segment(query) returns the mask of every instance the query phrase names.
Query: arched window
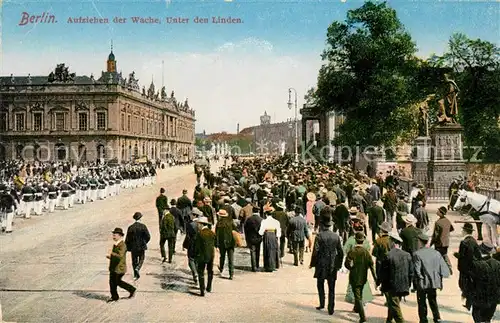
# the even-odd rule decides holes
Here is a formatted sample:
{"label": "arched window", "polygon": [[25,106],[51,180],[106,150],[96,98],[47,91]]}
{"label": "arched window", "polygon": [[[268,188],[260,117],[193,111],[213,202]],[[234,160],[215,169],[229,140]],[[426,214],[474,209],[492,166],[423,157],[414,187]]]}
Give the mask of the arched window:
{"label": "arched window", "polygon": [[23,154],[24,146],[20,144],[16,146],[16,159],[20,159],[20,160],[24,159],[24,158]]}
{"label": "arched window", "polygon": [[87,159],[87,150],[85,145],[84,144],[80,144],[78,147],[78,152],[77,161],[80,162],[85,162]]}
{"label": "arched window", "polygon": [[106,153],[105,148],[103,144],[98,144],[97,147],[97,158],[100,159],[105,159],[106,155]]}
{"label": "arched window", "polygon": [[0,145],[0,161],[2,161],[6,160],[6,149],[1,143]]}

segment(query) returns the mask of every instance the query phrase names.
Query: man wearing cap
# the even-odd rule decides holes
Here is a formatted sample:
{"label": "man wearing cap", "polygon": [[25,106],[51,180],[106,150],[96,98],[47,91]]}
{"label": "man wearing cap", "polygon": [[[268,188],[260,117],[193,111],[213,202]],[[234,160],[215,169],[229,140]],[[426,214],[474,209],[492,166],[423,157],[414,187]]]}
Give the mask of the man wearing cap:
{"label": "man wearing cap", "polygon": [[416,227],[417,220],[412,214],[408,214],[402,218],[406,225],[406,227],[400,232],[400,236],[402,240],[402,249],[412,255],[419,247],[419,243],[418,236],[421,232]]}
{"label": "man wearing cap", "polygon": [[428,313],[427,306],[428,301],[433,317],[435,323],[440,322],[441,319],[437,301],[437,289],[442,290],[443,286],[442,279],[450,276],[449,268],[439,252],[426,246],[430,238],[425,233],[421,232],[418,236],[420,247],[418,250],[413,253],[413,259],[415,272],[414,279],[414,285],[416,289],[417,295],[418,311],[420,322],[424,323],[428,322],[427,315]]}
{"label": "man wearing cap", "polygon": [[9,193],[9,188],[5,185],[0,185],[0,210],[1,230],[7,233],[12,233],[12,227],[15,209],[16,209],[16,205],[14,197]]}
{"label": "man wearing cap", "polygon": [[159,222],[160,224],[161,222],[161,221],[165,211],[166,210],[168,209],[168,199],[166,195],[165,197],[165,189],[161,187],[159,196],[156,199],[156,207],[158,212]]}
{"label": "man wearing cap", "polygon": [[400,248],[402,240],[397,233],[392,232],[387,235],[390,239],[391,249],[381,264],[381,270],[377,274],[379,279],[376,285],[381,285],[381,290],[384,294],[386,298],[386,303],[388,308],[388,312],[386,322],[392,322],[393,320],[397,323],[403,323],[404,321],[400,306],[401,297],[409,295],[409,292],[412,281],[414,270],[411,255]]}
{"label": "man wearing cap", "polygon": [[355,235],[356,244],[347,255],[344,265],[349,271],[349,282],[352,288],[355,300],[354,309],[355,312],[359,313],[360,318],[360,322],[366,322],[366,318],[363,305],[362,293],[364,285],[367,283],[368,274],[368,270],[370,270],[374,280],[376,283],[377,279],[375,272],[373,260],[368,250],[364,248],[363,244],[365,240],[365,234],[362,232],[357,232]]}
{"label": "man wearing cap", "polygon": [[[334,312],[335,302],[335,286],[338,270],[342,267],[343,253],[342,244],[339,235],[329,229],[334,224],[331,220],[331,211],[326,208],[322,210],[319,221],[321,222],[320,231],[316,236],[311,259],[310,268],[315,268],[314,278],[317,278],[317,286],[319,298],[319,306],[315,308],[321,311],[325,306],[325,293],[324,284],[326,279],[328,286],[328,312],[331,316]],[[294,256],[295,262],[297,261],[296,254],[296,250]],[[305,233],[308,229],[304,226]]]}
{"label": "man wearing cap", "polygon": [[[210,292],[212,291],[213,271],[213,267],[215,252],[215,234],[210,227],[210,223],[206,217],[200,217],[195,220],[198,225],[198,232],[194,241],[194,249],[195,259],[197,266],[197,270],[199,282],[200,294],[201,296],[205,296],[205,291]],[[205,287],[205,270],[207,270],[207,284]]]}
{"label": "man wearing cap", "polygon": [[459,286],[462,292],[462,297],[466,299],[465,306],[469,311],[471,307],[470,298],[470,293],[474,291],[474,286],[470,272],[473,261],[481,259],[481,254],[478,243],[472,235],[474,229],[471,223],[465,223],[462,229],[462,233],[465,238],[460,242],[459,251],[454,253],[454,256],[458,259],[459,281]]}
{"label": "man wearing cap", "polygon": [[435,223],[433,236],[431,241],[430,246],[434,245],[436,250],[440,252],[448,266],[451,274],[452,274],[452,267],[449,259],[447,254],[448,250],[450,237],[450,233],[454,231],[452,224],[449,219],[445,217],[447,211],[446,207],[443,206],[438,209],[437,214],[439,218]]}
{"label": "man wearing cap", "polygon": [[500,303],[500,262],[490,256],[495,249],[491,243],[483,242],[480,246],[481,259],[475,259],[472,263],[470,274],[474,283],[474,292],[470,294],[470,299],[472,306],[472,316],[475,323],[491,322],[496,310],[497,304]]}
{"label": "man wearing cap", "polygon": [[143,264],[145,257],[145,252],[147,249],[147,244],[150,240],[151,237],[146,225],[140,222],[142,215],[140,212],[136,212],[133,216],[135,223],[129,226],[127,232],[125,243],[127,247],[127,250],[131,252],[132,261],[132,265],[134,270],[134,279],[137,280],[140,278],[140,270]]}
{"label": "man wearing cap", "polygon": [[111,297],[107,302],[114,302],[119,300],[119,296],[117,291],[117,287],[121,287],[130,293],[129,298],[131,298],[135,295],[136,288],[122,280],[127,268],[126,261],[126,253],[127,249],[123,239],[124,234],[122,228],[116,228],[112,231],[114,244],[112,249],[106,257],[110,259],[109,268],[110,275],[109,280],[110,289]]}
{"label": "man wearing cap", "polygon": [[217,222],[215,233],[216,237],[215,247],[219,249],[220,255],[219,270],[222,274],[224,267],[226,256],[227,254],[228,261],[229,275],[230,275],[229,279],[232,280],[234,273],[234,250],[236,246],[236,242],[233,235],[233,231],[238,230],[233,220],[225,209],[221,209],[218,213],[219,219]]}
{"label": "man wearing cap", "polygon": [[245,238],[247,246],[250,250],[251,266],[253,272],[256,272],[259,268],[260,252],[260,248],[262,241],[262,237],[259,233],[260,228],[262,220],[259,213],[261,208],[257,205],[248,204],[252,206],[253,215],[249,216],[244,223]]}

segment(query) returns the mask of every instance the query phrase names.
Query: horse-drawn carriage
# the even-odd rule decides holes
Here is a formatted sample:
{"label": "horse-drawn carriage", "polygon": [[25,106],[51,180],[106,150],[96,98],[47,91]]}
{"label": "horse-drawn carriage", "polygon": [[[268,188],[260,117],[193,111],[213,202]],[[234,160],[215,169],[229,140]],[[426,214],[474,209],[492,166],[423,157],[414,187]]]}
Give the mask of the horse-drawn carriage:
{"label": "horse-drawn carriage", "polygon": [[500,202],[487,196],[475,192],[463,190],[459,190],[457,193],[457,199],[453,206],[453,209],[460,211],[469,206],[470,208],[469,212],[464,215],[464,220],[454,221],[457,223],[476,223],[478,230],[478,240],[482,240],[482,228],[486,229],[487,234],[489,239],[494,246],[499,246],[498,235],[498,226],[500,223]]}

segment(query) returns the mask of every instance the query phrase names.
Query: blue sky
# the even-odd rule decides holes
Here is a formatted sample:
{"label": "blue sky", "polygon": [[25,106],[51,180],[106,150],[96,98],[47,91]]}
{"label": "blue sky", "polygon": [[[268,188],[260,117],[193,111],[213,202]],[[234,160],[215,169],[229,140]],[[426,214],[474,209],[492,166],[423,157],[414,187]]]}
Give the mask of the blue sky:
{"label": "blue sky", "polygon": [[[319,55],[323,49],[327,27],[333,20],[344,20],[347,10],[361,6],[363,1],[237,1],[150,1],[3,1],[2,12],[2,74],[43,74],[54,67],[57,59],[67,62],[79,74],[99,74],[104,67],[104,61],[109,51],[109,43],[112,38],[118,63],[126,75],[133,70],[149,82],[152,76],[156,83],[161,82],[161,60],[165,60],[167,88],[175,89],[188,98],[199,118],[197,130],[215,131],[220,130],[234,131],[235,123],[240,122],[241,127],[258,123],[258,117],[265,110],[278,121],[293,116],[282,106],[287,98],[287,89],[291,86],[297,88],[301,100],[308,86],[313,86],[320,63]],[[498,44],[500,35],[500,1],[410,1],[388,1],[411,34],[423,57],[433,52],[442,52],[451,33],[462,32],[473,38],[481,38]],[[161,18],[170,17],[193,17],[230,16],[243,19],[243,24],[222,25],[206,24],[141,24],[67,24],[67,18],[80,16],[106,17],[111,20],[115,17],[148,16]],[[19,26],[22,11],[33,15],[49,12],[57,17],[58,23]],[[226,112],[221,125],[210,120],[210,110]],[[219,71],[223,79],[206,76]],[[217,93],[207,97],[211,85]],[[234,83],[241,85],[235,98]],[[269,76],[276,73],[286,74],[279,77]],[[203,62],[211,66],[205,69]]]}

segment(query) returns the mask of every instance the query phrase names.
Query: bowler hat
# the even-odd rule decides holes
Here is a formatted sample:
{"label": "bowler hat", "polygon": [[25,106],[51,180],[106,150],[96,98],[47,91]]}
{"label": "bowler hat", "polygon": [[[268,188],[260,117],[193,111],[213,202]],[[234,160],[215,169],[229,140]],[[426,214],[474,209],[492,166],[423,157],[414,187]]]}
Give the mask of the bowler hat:
{"label": "bowler hat", "polygon": [[463,227],[462,226],[462,230],[469,232],[475,231],[474,230],[474,229],[471,223],[465,223]]}
{"label": "bowler hat", "polygon": [[487,242],[483,242],[479,247],[481,254],[486,255],[491,254],[494,248],[494,247],[491,243]]}
{"label": "bowler hat", "polygon": [[442,206],[438,209],[438,213],[440,213],[442,215],[446,215],[447,213],[447,208],[443,206]]}
{"label": "bowler hat", "polygon": [[118,228],[116,228],[111,232],[114,234],[118,234],[122,236],[124,236],[124,232],[123,232],[122,228],[116,227]]}
{"label": "bowler hat", "polygon": [[143,215],[141,214],[143,213],[137,212],[135,214],[134,212],[133,218],[134,220],[138,220],[141,219]]}

